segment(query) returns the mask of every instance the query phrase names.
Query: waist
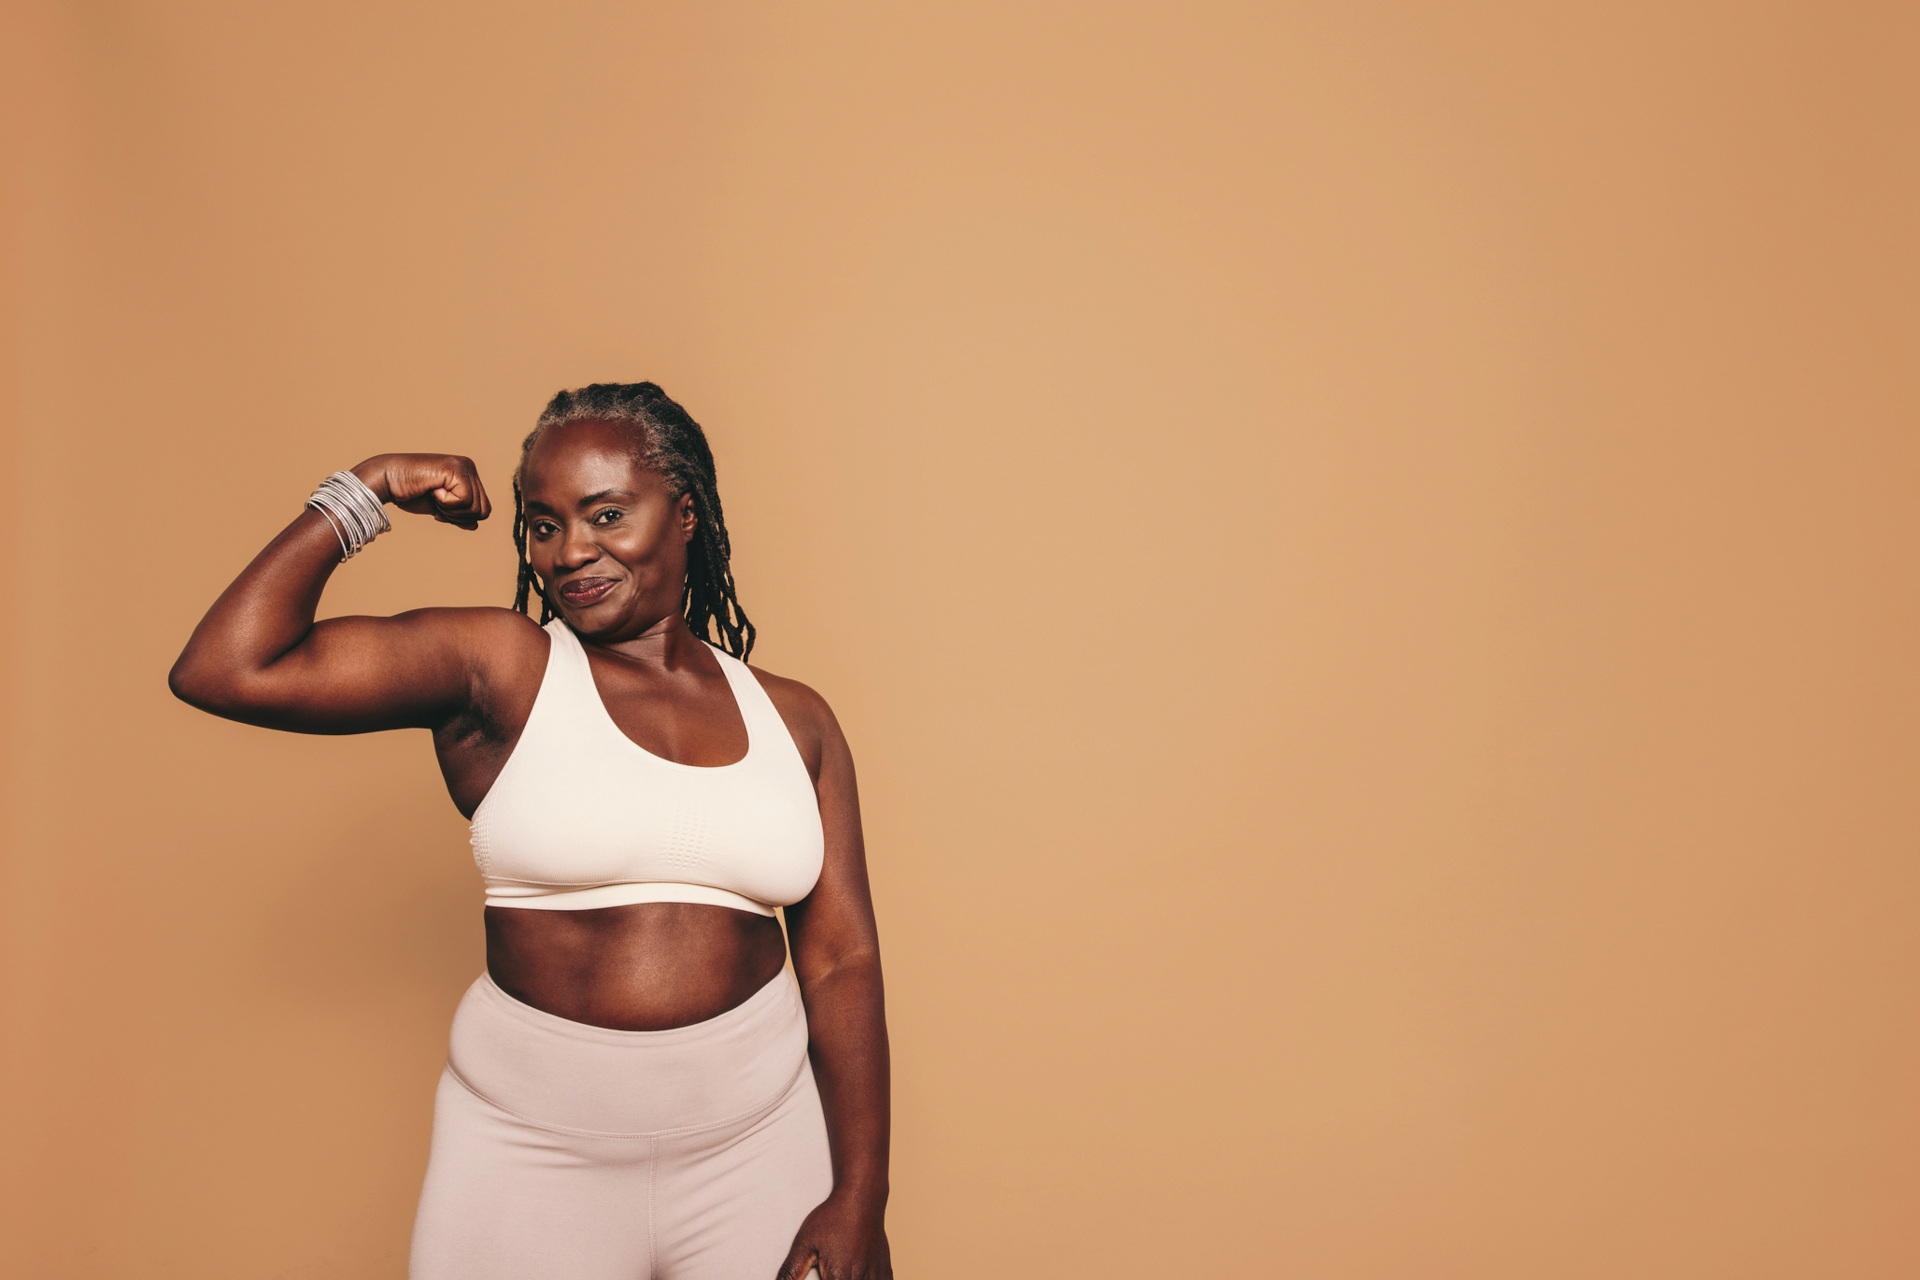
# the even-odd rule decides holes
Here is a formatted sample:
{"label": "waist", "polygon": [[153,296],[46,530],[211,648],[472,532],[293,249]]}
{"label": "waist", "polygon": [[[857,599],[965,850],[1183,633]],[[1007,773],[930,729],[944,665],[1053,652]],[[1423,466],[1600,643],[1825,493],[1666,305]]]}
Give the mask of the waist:
{"label": "waist", "polygon": [[470,987],[455,1016],[449,1040],[448,1068],[462,1085],[497,1106],[544,1126],[593,1133],[635,1135],[723,1123],[771,1104],[791,1087],[806,1063],[807,1033],[804,1008],[792,975],[782,970],[740,1005],[700,1022],[660,1031],[628,1031],[583,1024],[537,1009],[510,996],[485,974]]}
{"label": "waist", "polygon": [[621,1030],[650,1032],[702,1022],[742,1004],[782,969],[787,954],[779,922],[765,915],[706,904],[655,902],[576,910],[486,910],[487,967],[493,981],[514,999],[563,1020]]}

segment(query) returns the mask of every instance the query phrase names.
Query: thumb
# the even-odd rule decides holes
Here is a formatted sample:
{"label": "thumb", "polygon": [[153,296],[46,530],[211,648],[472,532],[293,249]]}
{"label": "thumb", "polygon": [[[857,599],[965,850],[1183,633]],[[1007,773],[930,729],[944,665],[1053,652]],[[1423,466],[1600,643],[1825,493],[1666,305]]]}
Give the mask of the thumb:
{"label": "thumb", "polygon": [[785,1260],[777,1272],[775,1280],[818,1280],[818,1272],[814,1265],[817,1259],[817,1252],[811,1244],[802,1240],[796,1240]]}

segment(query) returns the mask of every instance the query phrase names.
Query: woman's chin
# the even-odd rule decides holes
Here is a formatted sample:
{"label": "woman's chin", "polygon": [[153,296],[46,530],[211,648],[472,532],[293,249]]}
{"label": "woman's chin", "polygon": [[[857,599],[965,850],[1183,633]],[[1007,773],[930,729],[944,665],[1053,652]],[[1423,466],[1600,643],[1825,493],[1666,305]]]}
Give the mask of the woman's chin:
{"label": "woman's chin", "polygon": [[645,632],[659,620],[652,612],[634,607],[632,599],[625,593],[616,591],[586,606],[571,605],[562,598],[556,611],[576,634],[583,638],[603,643],[616,643],[633,638]]}
{"label": "woman's chin", "polygon": [[562,600],[555,611],[576,633],[586,637],[595,637],[618,630],[622,619],[619,611],[605,607],[609,601],[603,600],[584,606],[571,605]]}

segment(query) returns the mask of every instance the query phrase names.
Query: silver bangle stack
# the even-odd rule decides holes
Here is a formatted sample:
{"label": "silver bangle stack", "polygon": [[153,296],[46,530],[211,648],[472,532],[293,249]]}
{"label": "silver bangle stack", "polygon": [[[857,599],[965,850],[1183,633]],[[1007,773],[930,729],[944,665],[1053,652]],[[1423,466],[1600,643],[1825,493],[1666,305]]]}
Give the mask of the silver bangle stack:
{"label": "silver bangle stack", "polygon": [[320,513],[334,529],[342,548],[342,562],[350,558],[381,533],[389,531],[391,527],[382,503],[369,487],[351,472],[342,470],[324,479],[306,503],[307,507]]}

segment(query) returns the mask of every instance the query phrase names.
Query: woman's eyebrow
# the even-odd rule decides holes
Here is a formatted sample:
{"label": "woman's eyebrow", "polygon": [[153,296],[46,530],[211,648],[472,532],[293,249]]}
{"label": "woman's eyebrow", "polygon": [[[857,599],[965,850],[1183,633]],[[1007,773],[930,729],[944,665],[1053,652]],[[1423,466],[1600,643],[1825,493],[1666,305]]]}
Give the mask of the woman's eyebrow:
{"label": "woman's eyebrow", "polygon": [[[577,507],[582,509],[610,497],[632,498],[636,495],[631,491],[615,488],[610,488],[586,495],[578,500]],[[556,510],[553,506],[539,499],[524,499],[524,505],[527,511],[531,512],[536,510],[550,514]]]}

